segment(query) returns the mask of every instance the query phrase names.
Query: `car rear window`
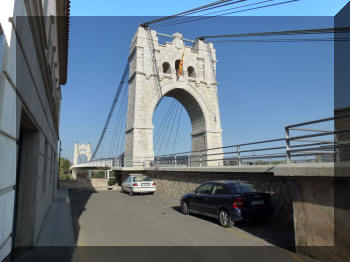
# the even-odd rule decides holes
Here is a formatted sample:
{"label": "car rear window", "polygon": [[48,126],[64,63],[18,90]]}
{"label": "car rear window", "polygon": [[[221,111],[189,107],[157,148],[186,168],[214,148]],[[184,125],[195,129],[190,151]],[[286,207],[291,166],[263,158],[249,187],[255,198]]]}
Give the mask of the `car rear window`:
{"label": "car rear window", "polygon": [[244,183],[235,183],[230,185],[234,192],[235,193],[239,194],[250,193],[256,192],[256,191],[253,185]]}
{"label": "car rear window", "polygon": [[149,177],[145,176],[138,176],[133,178],[133,182],[140,182],[147,181],[151,181],[151,179]]}

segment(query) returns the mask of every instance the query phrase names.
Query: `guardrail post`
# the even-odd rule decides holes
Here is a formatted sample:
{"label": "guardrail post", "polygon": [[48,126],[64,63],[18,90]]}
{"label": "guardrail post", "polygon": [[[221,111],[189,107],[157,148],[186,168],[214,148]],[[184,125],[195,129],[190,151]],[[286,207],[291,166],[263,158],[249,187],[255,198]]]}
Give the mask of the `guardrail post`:
{"label": "guardrail post", "polygon": [[177,158],[175,153],[174,158],[174,165],[176,168],[177,162],[176,164]]}
{"label": "guardrail post", "polygon": [[238,161],[238,165],[241,166],[242,164],[240,154],[240,146],[237,146]]}
{"label": "guardrail post", "polygon": [[334,157],[334,161],[336,162],[340,162],[341,160],[341,151],[339,147],[337,146],[339,145],[338,142],[338,137],[336,134],[334,140],[335,140],[334,149],[335,156]]}
{"label": "guardrail post", "polygon": [[201,149],[199,152],[199,166],[201,166],[202,162],[201,153]]}
{"label": "guardrail post", "polygon": [[289,130],[286,126],[285,130],[285,134],[286,148],[287,163],[291,163],[291,159],[290,146],[290,142],[289,138],[290,138]]}

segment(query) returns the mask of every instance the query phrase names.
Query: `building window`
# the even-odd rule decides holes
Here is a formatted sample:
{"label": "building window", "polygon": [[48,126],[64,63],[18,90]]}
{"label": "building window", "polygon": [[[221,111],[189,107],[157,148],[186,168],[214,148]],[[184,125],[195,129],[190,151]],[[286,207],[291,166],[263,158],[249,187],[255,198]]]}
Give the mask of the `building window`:
{"label": "building window", "polygon": [[194,78],[195,76],[195,71],[193,67],[191,66],[190,65],[187,69],[188,73],[188,77],[190,77]]}
{"label": "building window", "polygon": [[171,74],[170,64],[168,62],[164,62],[162,66],[163,68],[163,73],[170,74]]}

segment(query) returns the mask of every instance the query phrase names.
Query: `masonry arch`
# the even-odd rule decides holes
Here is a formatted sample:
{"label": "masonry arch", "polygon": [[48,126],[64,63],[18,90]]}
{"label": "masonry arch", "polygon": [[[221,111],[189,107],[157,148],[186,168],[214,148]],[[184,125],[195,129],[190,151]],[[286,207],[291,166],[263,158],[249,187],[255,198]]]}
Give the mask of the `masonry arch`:
{"label": "masonry arch", "polygon": [[[192,86],[185,82],[178,83],[174,82],[170,82],[162,86],[162,97],[153,97],[153,101],[149,101],[149,110],[147,110],[149,115],[150,116],[145,118],[152,121],[154,112],[160,101],[164,97],[171,97],[177,100],[184,108],[187,112],[189,116],[191,122],[192,130],[192,134],[196,134],[204,132],[209,128],[209,118],[211,114],[205,102],[198,92],[192,88]],[[152,122],[147,124],[152,125]]]}
{"label": "masonry arch", "polygon": [[[207,144],[207,140],[205,135],[206,129],[206,118],[201,106],[196,99],[190,92],[185,89],[181,88],[172,88],[163,95],[162,99],[166,97],[175,99],[182,107],[184,115],[187,113],[187,122],[184,118],[181,124],[181,128],[179,134],[184,129],[187,131],[177,138],[182,140],[182,141],[186,140],[187,144],[185,149],[181,149],[181,151],[196,151],[205,149]],[[170,129],[174,127],[168,123],[169,126],[163,127],[164,135],[163,139],[159,137],[159,129],[158,132],[155,128],[155,124],[154,119],[160,101],[158,101],[154,109],[152,115],[153,135],[153,153],[157,156],[169,153],[169,150],[167,153],[168,145],[169,140],[173,142]],[[177,109],[175,112],[175,107],[173,107],[173,112],[169,113],[168,117],[174,116],[176,120],[177,113]],[[191,128],[183,126],[185,124],[183,123],[190,124]],[[169,132],[164,132],[164,127],[167,131],[169,127]],[[163,140],[168,141],[163,144]],[[192,156],[192,157],[194,161],[195,156]],[[190,141],[187,140],[191,137]],[[172,132],[175,132],[174,128]]]}
{"label": "masonry arch", "polygon": [[88,161],[88,157],[86,153],[81,153],[83,154],[79,154],[78,157],[78,164],[87,162]]}

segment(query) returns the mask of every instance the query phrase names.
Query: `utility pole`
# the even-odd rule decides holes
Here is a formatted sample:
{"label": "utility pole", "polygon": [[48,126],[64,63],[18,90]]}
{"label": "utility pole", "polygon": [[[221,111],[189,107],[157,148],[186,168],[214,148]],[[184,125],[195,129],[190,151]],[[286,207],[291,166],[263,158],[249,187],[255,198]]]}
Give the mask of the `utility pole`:
{"label": "utility pole", "polygon": [[61,145],[61,139],[59,142],[59,155],[58,164],[58,168],[57,183],[57,188],[59,191],[60,187],[60,178],[59,180],[60,169],[61,153],[62,150]]}

